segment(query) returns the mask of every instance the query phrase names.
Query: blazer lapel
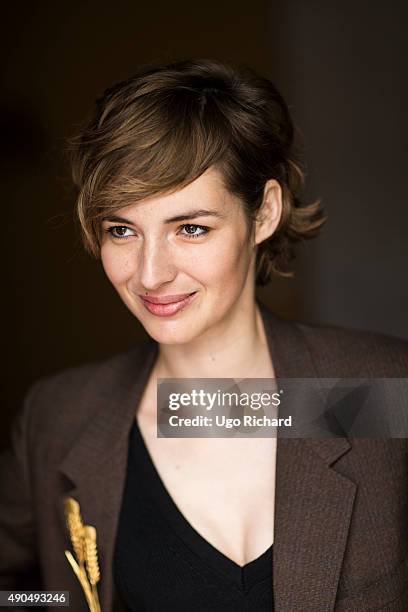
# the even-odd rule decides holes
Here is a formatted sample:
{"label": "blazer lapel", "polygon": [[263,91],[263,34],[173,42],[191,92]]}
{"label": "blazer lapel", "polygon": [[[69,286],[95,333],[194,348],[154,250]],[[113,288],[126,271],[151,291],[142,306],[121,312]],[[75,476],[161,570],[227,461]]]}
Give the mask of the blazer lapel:
{"label": "blazer lapel", "polygon": [[[101,578],[98,588],[102,611],[112,611],[114,590],[112,569],[115,539],[126,472],[129,434],[135,417],[137,407],[155,360],[157,352],[157,346],[153,341],[146,345],[146,350],[138,353],[139,358],[129,358],[124,368],[116,373],[112,397],[106,398],[97,414],[72,448],[58,469],[70,482],[72,486],[64,490],[59,503],[60,515],[65,524],[63,505],[63,498],[68,495],[79,502],[84,523],[94,526],[97,532],[97,541]],[[72,549],[67,531],[67,549]]]}
{"label": "blazer lapel", "polygon": [[[328,612],[334,609],[337,588],[349,530],[356,488],[355,484],[333,470],[330,462],[348,451],[348,442],[342,439],[322,440],[278,439],[273,575],[274,597],[277,610],[284,612]],[[318,454],[323,442],[330,443],[331,447],[325,460]]]}
{"label": "blazer lapel", "polygon": [[[274,548],[273,553],[273,582],[275,607],[281,612],[328,612],[334,610],[337,588],[350,525],[356,489],[356,485],[335,470],[335,462],[352,448],[346,438],[304,439],[277,438],[277,447]],[[320,378],[314,367],[313,361],[301,332],[297,327],[276,317],[262,305],[261,310],[269,347],[275,369],[276,378]]]}

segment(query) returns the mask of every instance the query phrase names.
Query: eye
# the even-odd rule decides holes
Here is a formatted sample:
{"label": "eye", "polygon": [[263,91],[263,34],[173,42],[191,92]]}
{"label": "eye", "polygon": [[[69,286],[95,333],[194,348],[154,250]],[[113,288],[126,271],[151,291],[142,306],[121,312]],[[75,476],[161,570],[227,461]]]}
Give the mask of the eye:
{"label": "eye", "polygon": [[106,230],[112,237],[122,239],[120,238],[125,238],[136,235],[132,232],[134,231],[129,228],[125,226],[112,226],[106,229]]}
{"label": "eye", "polygon": [[197,238],[208,233],[210,230],[210,228],[206,226],[193,224],[185,224],[181,226],[181,234],[189,238]]}

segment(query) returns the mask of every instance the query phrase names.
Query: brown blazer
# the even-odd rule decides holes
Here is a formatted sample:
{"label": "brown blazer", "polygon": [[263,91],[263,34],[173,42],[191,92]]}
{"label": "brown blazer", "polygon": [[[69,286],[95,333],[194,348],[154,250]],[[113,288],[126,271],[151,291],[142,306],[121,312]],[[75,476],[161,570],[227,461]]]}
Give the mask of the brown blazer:
{"label": "brown blazer", "polygon": [[[84,521],[97,529],[102,578],[99,589],[103,612],[120,611],[121,605],[116,601],[112,573],[112,559],[127,460],[128,438],[138,402],[157,353],[157,343],[151,342],[103,362],[68,370],[35,384],[30,391],[13,429],[11,449],[2,455],[0,467],[0,589],[33,588],[70,591],[72,611],[81,612],[87,610],[81,588],[64,555],[64,549],[71,549],[63,513],[63,496],[70,495],[80,502]],[[404,612],[408,611],[408,439],[279,439],[277,457],[275,539],[273,553],[273,583],[276,612],[363,612],[377,610]],[[408,377],[408,348],[405,342],[370,333],[297,325],[283,321],[262,306],[261,311],[277,377]]]}

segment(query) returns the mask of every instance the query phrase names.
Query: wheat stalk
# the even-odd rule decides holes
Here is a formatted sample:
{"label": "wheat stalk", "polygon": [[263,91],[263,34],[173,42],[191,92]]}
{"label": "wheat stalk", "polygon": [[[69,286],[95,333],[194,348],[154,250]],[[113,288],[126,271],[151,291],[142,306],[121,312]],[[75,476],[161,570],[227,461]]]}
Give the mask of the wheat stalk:
{"label": "wheat stalk", "polygon": [[79,503],[72,498],[68,497],[64,499],[64,505],[66,521],[74,551],[77,558],[75,559],[69,551],[65,551],[66,557],[78,579],[83,589],[90,611],[91,612],[101,612],[98,594],[96,586],[100,579],[100,573],[98,559],[96,540],[96,529],[89,525],[84,525],[81,516]]}
{"label": "wheat stalk", "polygon": [[96,604],[93,593],[88,581],[85,570],[81,567],[77,563],[72,555],[69,551],[65,550],[65,555],[69,562],[81,585],[85,595],[90,611],[91,612],[100,612],[99,602]]}
{"label": "wheat stalk", "polygon": [[83,533],[84,527],[81,516],[79,503],[72,498],[66,498],[64,501],[64,505],[66,520],[72,544],[78,563],[83,567],[85,558],[84,551]]}
{"label": "wheat stalk", "polygon": [[87,525],[84,527],[85,557],[85,562],[90,584],[92,585],[92,591],[97,605],[99,605],[99,600],[96,586],[100,579],[100,573],[98,561],[96,538],[96,529],[91,526]]}

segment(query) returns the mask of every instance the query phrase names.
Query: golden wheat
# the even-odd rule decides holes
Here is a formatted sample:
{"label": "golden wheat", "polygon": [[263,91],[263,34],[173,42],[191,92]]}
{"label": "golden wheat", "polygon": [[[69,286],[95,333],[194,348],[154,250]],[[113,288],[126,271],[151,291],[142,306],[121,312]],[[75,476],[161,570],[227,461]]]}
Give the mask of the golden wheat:
{"label": "golden wheat", "polygon": [[85,525],[84,529],[85,545],[85,556],[86,566],[89,578],[91,585],[96,585],[100,579],[100,575],[97,552],[96,537],[96,530],[93,526]]}
{"label": "golden wheat", "polygon": [[78,562],[83,565],[85,560],[83,534],[84,527],[81,516],[79,504],[72,498],[66,498],[64,501],[64,505],[68,529],[75,554]]}
{"label": "golden wheat", "polygon": [[90,611],[91,612],[100,612],[100,606],[98,594],[96,586],[100,579],[100,573],[98,559],[96,540],[96,529],[92,526],[84,524],[81,516],[79,503],[73,498],[67,497],[64,501],[64,505],[66,521],[74,551],[77,558],[76,561],[68,550],[64,552],[83,589]]}

